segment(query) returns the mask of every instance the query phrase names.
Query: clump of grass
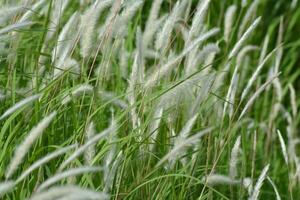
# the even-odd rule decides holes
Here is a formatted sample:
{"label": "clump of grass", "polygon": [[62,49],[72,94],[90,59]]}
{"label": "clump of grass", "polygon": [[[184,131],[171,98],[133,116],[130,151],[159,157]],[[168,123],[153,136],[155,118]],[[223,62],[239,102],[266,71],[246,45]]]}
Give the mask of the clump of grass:
{"label": "clump of grass", "polygon": [[289,2],[282,0],[274,2],[258,0],[251,1],[183,0],[170,1],[156,0],[151,1],[139,0],[82,0],[78,1],[64,0],[16,0],[0,2],[0,60],[1,64],[0,73],[0,198],[9,199],[210,199],[266,199],[297,198],[300,194],[298,189],[300,181],[299,136],[298,131],[299,121],[297,89],[300,71],[297,66],[299,58],[299,38],[297,34],[300,9],[296,0]]}

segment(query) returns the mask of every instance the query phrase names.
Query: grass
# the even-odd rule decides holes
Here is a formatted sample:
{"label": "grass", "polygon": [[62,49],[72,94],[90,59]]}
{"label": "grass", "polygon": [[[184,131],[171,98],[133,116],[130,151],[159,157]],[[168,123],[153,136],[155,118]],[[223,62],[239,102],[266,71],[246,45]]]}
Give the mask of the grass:
{"label": "grass", "polygon": [[0,158],[0,198],[7,199],[208,199],[297,199],[299,195],[300,171],[298,93],[300,40],[299,36],[300,6],[298,1],[272,0],[239,1],[193,0],[100,0],[96,1],[86,0],[75,1],[69,0],[1,0],[0,5]]}

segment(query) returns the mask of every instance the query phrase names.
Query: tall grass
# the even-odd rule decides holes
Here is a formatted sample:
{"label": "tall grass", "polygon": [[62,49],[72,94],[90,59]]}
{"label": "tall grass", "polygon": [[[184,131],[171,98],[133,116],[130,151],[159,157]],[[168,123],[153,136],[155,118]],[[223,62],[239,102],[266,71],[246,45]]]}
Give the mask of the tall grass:
{"label": "tall grass", "polygon": [[300,40],[298,35],[300,24],[300,3],[295,0],[256,0],[252,1],[186,0],[125,0],[2,0],[0,4],[0,160],[0,198],[9,199],[212,199],[297,199],[300,194],[299,121],[298,107]]}

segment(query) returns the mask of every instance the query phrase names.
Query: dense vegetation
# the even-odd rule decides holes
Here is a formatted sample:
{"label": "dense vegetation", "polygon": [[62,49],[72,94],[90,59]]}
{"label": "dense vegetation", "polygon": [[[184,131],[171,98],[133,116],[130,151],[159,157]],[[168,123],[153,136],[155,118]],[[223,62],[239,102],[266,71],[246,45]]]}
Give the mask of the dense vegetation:
{"label": "dense vegetation", "polygon": [[115,0],[0,0],[0,192],[0,198],[7,199],[208,199],[298,199],[300,194],[300,165],[298,95],[299,86],[300,36],[300,3],[296,0]]}

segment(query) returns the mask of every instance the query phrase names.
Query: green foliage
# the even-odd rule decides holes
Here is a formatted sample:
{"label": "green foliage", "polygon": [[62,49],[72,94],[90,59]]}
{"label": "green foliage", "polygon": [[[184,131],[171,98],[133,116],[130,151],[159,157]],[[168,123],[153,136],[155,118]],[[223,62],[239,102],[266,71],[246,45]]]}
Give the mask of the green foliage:
{"label": "green foliage", "polygon": [[[275,0],[238,1],[202,0],[162,0],[161,6],[157,6],[157,15],[151,19],[152,6],[160,0],[128,0],[124,1],[114,0],[99,1],[83,0],[16,0],[12,1],[0,1],[0,32],[11,25],[17,25],[0,36],[0,116],[23,99],[38,94],[42,95],[38,100],[25,104],[0,121],[0,199],[30,199],[39,194],[38,187],[48,179],[60,173],[60,165],[86,144],[96,135],[89,135],[88,127],[93,121],[97,135],[109,127],[113,130],[90,145],[70,162],[62,172],[75,168],[97,166],[103,167],[102,171],[94,173],[85,173],[61,179],[44,192],[59,186],[77,185],[76,190],[85,199],[102,199],[98,196],[102,191],[114,199],[250,199],[256,186],[259,192],[259,199],[276,199],[276,189],[282,199],[296,199],[300,195],[299,124],[300,116],[297,111],[298,106],[300,42],[299,34],[300,20],[300,5],[298,1]],[[33,144],[11,178],[6,179],[7,168],[15,157],[14,153],[17,147],[24,142],[31,130],[53,111],[57,111],[57,115]],[[15,182],[22,173],[38,160],[57,150],[78,143],[78,147],[54,158],[36,169],[20,182]],[[251,25],[260,16],[260,23],[254,28],[233,57],[229,58],[231,52]],[[229,177],[230,163],[236,158],[237,177]],[[230,5],[236,5],[236,14],[231,20],[225,17]],[[10,190],[2,193],[1,187],[10,180],[16,184]],[[269,58],[253,79],[253,75],[262,61],[270,54]],[[240,98],[252,76],[253,80],[244,99]],[[234,159],[234,144],[240,135],[241,141]],[[27,14],[26,22],[34,22],[30,25],[17,26]],[[71,193],[47,199],[72,198]],[[224,35],[226,24],[231,24],[228,38]],[[250,44],[258,48],[242,54]],[[284,160],[283,148],[287,147],[288,163]],[[269,163],[269,168],[265,177],[261,173]],[[216,27],[219,31],[210,35],[205,35]],[[279,140],[277,130],[282,134],[284,145]],[[157,45],[159,35],[164,39]],[[87,159],[88,152],[93,156],[91,160]],[[171,12],[178,5],[178,13]],[[251,179],[251,187],[245,183]],[[248,2],[244,7],[241,2]],[[21,5],[17,10],[10,10]],[[203,41],[198,39],[207,36]],[[263,181],[259,188],[259,180]],[[190,120],[196,116],[196,121]]]}

